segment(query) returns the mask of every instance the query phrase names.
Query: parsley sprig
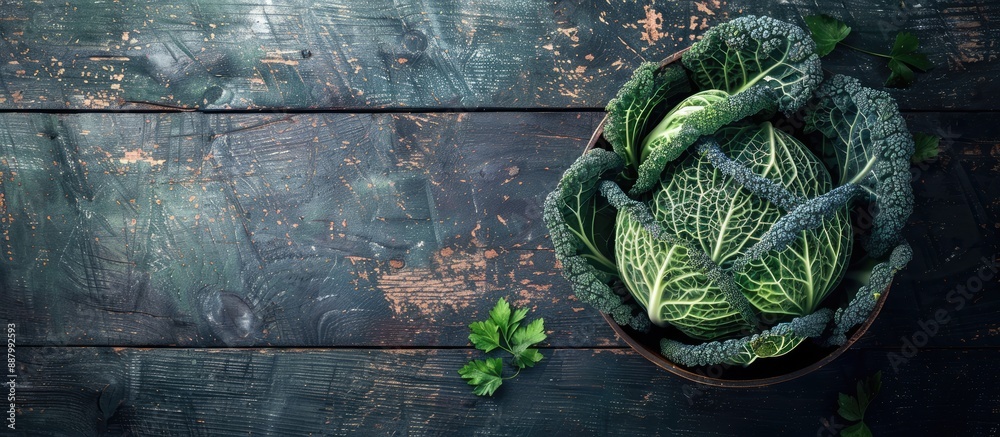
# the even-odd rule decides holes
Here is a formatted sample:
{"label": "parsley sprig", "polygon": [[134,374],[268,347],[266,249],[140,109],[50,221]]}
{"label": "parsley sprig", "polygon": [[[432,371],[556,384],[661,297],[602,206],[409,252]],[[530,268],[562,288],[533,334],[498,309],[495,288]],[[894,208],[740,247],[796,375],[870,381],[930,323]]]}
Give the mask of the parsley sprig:
{"label": "parsley sprig", "polygon": [[499,358],[488,358],[484,360],[472,360],[457,372],[474,387],[474,394],[481,396],[491,396],[504,381],[516,377],[522,369],[533,366],[544,358],[537,349],[531,347],[547,339],[542,318],[536,319],[526,325],[521,326],[528,312],[527,308],[513,309],[502,297],[490,312],[490,319],[471,323],[469,340],[478,349],[487,353],[499,349],[512,355],[511,362],[518,370],[511,376],[503,377],[503,360]]}
{"label": "parsley sprig", "polygon": [[872,432],[864,422],[865,412],[870,403],[878,393],[881,387],[881,370],[864,381],[858,381],[856,385],[857,396],[851,396],[843,393],[839,393],[838,404],[838,414],[848,421],[857,422],[841,431],[841,437],[872,437]]}
{"label": "parsley sprig", "polygon": [[905,87],[911,84],[915,79],[914,69],[925,72],[933,67],[926,55],[918,52],[919,40],[915,35],[909,32],[898,32],[889,54],[879,53],[852,46],[842,42],[850,33],[852,29],[843,22],[828,15],[805,16],[806,23],[816,44],[816,52],[821,57],[827,55],[839,44],[854,50],[870,55],[888,59],[890,74],[886,81],[885,86],[892,87]]}
{"label": "parsley sprig", "polygon": [[940,150],[940,142],[941,138],[936,136],[920,132],[913,133],[913,138],[915,145],[915,150],[912,156],[911,160],[914,164],[918,164],[930,161],[938,157]]}

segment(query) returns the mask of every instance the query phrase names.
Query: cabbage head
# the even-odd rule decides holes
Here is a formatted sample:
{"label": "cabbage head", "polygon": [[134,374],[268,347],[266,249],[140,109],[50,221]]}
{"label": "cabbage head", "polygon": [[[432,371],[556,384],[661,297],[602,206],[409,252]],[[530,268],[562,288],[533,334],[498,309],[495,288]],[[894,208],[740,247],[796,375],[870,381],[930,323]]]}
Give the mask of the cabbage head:
{"label": "cabbage head", "polygon": [[[555,190],[546,198],[544,215],[559,262],[577,297],[634,330],[657,330],[661,353],[674,363],[690,366],[726,363],[748,365],[758,359],[787,354],[808,338],[821,347],[843,345],[852,329],[867,319],[895,273],[905,266],[912,254],[901,232],[914,206],[908,166],[915,145],[892,97],[840,74],[825,78],[812,38],[797,26],[766,17],[745,16],[713,27],[681,57],[680,65],[641,64],[608,105],[603,139],[566,171]],[[852,217],[858,211],[871,216]],[[868,222],[857,228],[851,222]]]}
{"label": "cabbage head", "polygon": [[[745,251],[757,243],[785,212],[771,201],[751,192],[732,175],[718,169],[712,162],[709,150],[687,154],[664,169],[661,183],[647,204],[656,222],[671,238],[655,237],[629,214],[617,214],[615,251],[620,277],[635,298],[646,310],[651,323],[661,326],[672,325],[692,338],[709,340],[754,331],[753,318],[745,315],[748,308],[762,319],[779,320],[813,313],[841,278],[851,247],[851,230],[846,208],[842,207],[819,227],[798,232],[796,239],[781,250],[774,249],[738,270],[710,279],[702,263],[692,263],[692,252],[706,255],[712,263],[725,271],[730,269]],[[830,174],[816,156],[794,137],[766,123],[725,128],[716,133],[718,151],[752,172],[774,182],[800,198],[812,198],[833,189]],[[734,286],[740,293],[727,293]]]}

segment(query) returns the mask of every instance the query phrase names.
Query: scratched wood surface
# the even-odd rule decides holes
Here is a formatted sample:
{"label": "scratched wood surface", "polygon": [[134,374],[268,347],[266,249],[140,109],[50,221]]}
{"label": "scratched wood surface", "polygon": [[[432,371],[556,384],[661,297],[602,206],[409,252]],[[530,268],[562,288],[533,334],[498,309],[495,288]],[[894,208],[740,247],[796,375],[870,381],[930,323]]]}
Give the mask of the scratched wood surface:
{"label": "scratched wood surface", "polygon": [[583,306],[551,292],[557,276],[541,219],[541,202],[568,163],[577,157],[601,114],[427,114],[217,115],[174,113],[170,114],[1,115],[0,122],[8,136],[2,146],[5,252],[5,301],[23,323],[22,340],[32,344],[155,345],[465,345],[462,327],[490,301],[508,295],[519,305],[542,305],[551,327],[569,333],[578,321],[600,324],[597,314],[575,315]]}
{"label": "scratched wood surface", "polygon": [[[749,12],[801,23],[802,16],[823,12],[842,18],[856,30],[848,42],[887,53],[892,36],[901,29],[916,32],[937,68],[919,78],[919,87],[895,92],[904,108],[937,110],[943,108],[998,109],[997,100],[988,97],[1000,70],[994,61],[998,54],[1000,3],[963,0],[916,2],[854,0],[824,4],[820,12],[813,1],[743,2],[712,0],[689,2],[586,2],[570,0],[391,1],[387,0],[314,2],[302,0],[199,2],[116,1],[112,2],[3,0],[0,4],[0,108],[33,109],[40,108],[103,109],[156,107],[148,104],[206,108],[450,108],[603,107],[614,91],[643,59],[657,61],[694,41],[707,27]],[[847,68],[870,85],[880,85],[888,69],[866,55],[838,53],[825,59],[826,68]]]}
{"label": "scratched wood surface", "polygon": [[[822,7],[799,0],[775,2],[598,2],[597,6],[570,1],[185,2],[174,5],[126,0],[107,2],[0,1],[0,316],[17,323],[19,435],[339,435],[353,431],[381,435],[512,435],[835,434],[836,393],[852,391],[854,381],[882,369],[887,379],[868,419],[876,434],[999,435],[994,363],[1000,346],[1000,288],[993,270],[1000,258],[1000,130],[995,124],[997,3],[958,1],[927,3],[852,0]],[[918,87],[894,91],[911,129],[943,137],[943,157],[913,169],[917,208],[906,231],[917,258],[900,275],[878,320],[854,350],[811,376],[758,391],[696,387],[659,370],[628,349],[593,309],[575,300],[557,269],[541,216],[541,201],[576,156],[603,115],[599,110],[639,61],[658,59],[690,44],[706,27],[741,14],[765,12],[788,20],[823,11],[853,24],[852,43],[875,49],[898,29],[917,31],[937,69],[918,76]],[[494,399],[476,398],[455,371],[476,353],[468,347],[466,325],[485,314],[500,296],[546,319],[545,362],[509,382]],[[877,87],[887,71],[861,54],[834,53],[823,65]],[[927,322],[943,311],[947,322]]]}
{"label": "scratched wood surface", "polygon": [[994,435],[1000,431],[999,393],[979,386],[1000,384],[994,365],[1000,354],[994,349],[925,349],[896,374],[881,363],[885,351],[874,349],[851,351],[835,363],[798,380],[770,388],[733,390],[697,387],[664,372],[650,371],[648,361],[631,351],[592,349],[546,349],[547,360],[500,387],[495,398],[476,398],[454,371],[472,356],[465,350],[293,350],[52,348],[26,349],[21,363],[26,375],[36,375],[36,383],[25,389],[23,408],[37,411],[25,417],[24,426],[39,430],[35,436],[114,434],[243,436],[248,435],[488,435],[507,436],[542,435],[830,435],[850,423],[836,416],[837,392],[853,392],[856,376],[883,370],[883,389],[866,413],[866,422],[877,435]]}

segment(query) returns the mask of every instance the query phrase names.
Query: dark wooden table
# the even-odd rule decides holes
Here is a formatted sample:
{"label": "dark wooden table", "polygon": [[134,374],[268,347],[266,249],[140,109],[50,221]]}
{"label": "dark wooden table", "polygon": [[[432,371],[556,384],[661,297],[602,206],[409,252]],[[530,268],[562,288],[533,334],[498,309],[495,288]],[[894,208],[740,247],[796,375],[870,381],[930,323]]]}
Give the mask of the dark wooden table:
{"label": "dark wooden table", "polygon": [[[2,323],[15,324],[16,435],[337,435],[353,432],[381,435],[768,435],[831,435],[847,422],[835,416],[837,392],[853,392],[854,382],[881,369],[884,387],[866,419],[877,435],[1000,435],[1000,289],[994,272],[1000,257],[1000,129],[997,122],[1000,3],[983,1],[850,1],[818,5],[800,0],[756,2],[582,2],[545,0],[309,1],[53,1],[1,0],[0,5],[0,274]],[[907,90],[892,90],[912,129],[944,137],[942,158],[916,168],[916,210],[906,231],[916,258],[900,276],[881,315],[865,338],[839,360],[801,379],[766,388],[733,390],[696,386],[654,367],[616,338],[597,311],[577,301],[559,274],[541,216],[541,203],[603,116],[602,108],[639,62],[659,59],[691,44],[707,27],[742,14],[763,13],[801,24],[801,16],[822,12],[841,17],[855,28],[850,42],[883,51],[897,30],[915,31],[936,67]],[[493,398],[476,397],[455,371],[478,354],[467,343],[467,323],[482,318],[500,296],[546,319],[545,361],[505,384]],[[888,68],[863,54],[836,52],[823,60],[827,70],[856,76],[879,88]],[[947,323],[929,324],[938,312],[947,315]],[[973,297],[956,299],[961,286]]]}

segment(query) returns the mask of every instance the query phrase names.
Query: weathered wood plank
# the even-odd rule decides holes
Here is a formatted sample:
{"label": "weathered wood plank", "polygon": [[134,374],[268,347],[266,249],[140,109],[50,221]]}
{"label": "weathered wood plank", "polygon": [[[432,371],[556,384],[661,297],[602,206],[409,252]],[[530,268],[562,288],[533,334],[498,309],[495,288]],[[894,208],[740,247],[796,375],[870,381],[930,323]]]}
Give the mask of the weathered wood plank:
{"label": "weathered wood plank", "polygon": [[[848,423],[836,416],[837,392],[852,392],[855,380],[883,369],[883,390],[870,407],[865,420],[877,435],[990,435],[998,432],[998,393],[982,389],[1000,383],[992,365],[999,356],[996,350],[926,350],[898,373],[887,369],[881,350],[852,351],[835,362],[798,380],[760,389],[719,389],[692,385],[651,365],[630,350],[544,349],[545,361],[503,385],[495,398],[477,398],[455,371],[475,354],[465,350],[293,350],[49,348],[21,348],[18,362],[17,425],[20,435],[96,435],[100,433],[136,435],[341,435],[352,432],[385,435],[566,435],[824,435]],[[957,399],[963,400],[961,408],[953,408]]]}
{"label": "weathered wood plank", "polygon": [[[181,345],[352,345],[465,344],[461,328],[490,301],[508,295],[527,305],[544,304],[538,314],[551,320],[556,329],[582,306],[555,305],[566,297],[546,295],[554,273],[552,254],[542,251],[533,262],[537,249],[547,246],[540,205],[566,165],[576,157],[600,114],[587,114],[303,115],[299,116],[173,114],[3,115],[0,119],[5,135],[0,144],[4,302],[23,326],[22,339],[34,344]],[[582,319],[600,323],[592,312]]]}
{"label": "weathered wood plank", "polygon": [[[0,25],[0,108],[122,109],[158,105],[206,108],[390,108],[603,107],[640,61],[658,60],[691,44],[707,27],[749,12],[801,23],[802,16],[825,12],[845,19],[855,29],[850,42],[877,51],[888,51],[896,30],[917,32],[936,67],[909,90],[895,92],[903,107],[913,109],[999,109],[991,91],[996,88],[997,26],[1000,4],[958,0],[914,4],[910,2],[853,0],[819,7],[803,0],[780,2],[617,2],[466,0],[335,2],[282,0],[266,3],[242,0],[220,4],[189,1],[169,5],[147,0],[96,3],[86,1],[52,2],[4,0]],[[880,86],[889,71],[882,61],[856,53],[836,53],[826,62],[827,69],[859,76],[867,83]]]}
{"label": "weathered wood plank", "polygon": [[[2,250],[0,306],[21,325],[24,344],[165,345],[463,346],[467,343],[465,325],[481,316],[503,296],[545,318],[553,346],[622,345],[593,309],[571,298],[567,282],[559,276],[540,215],[541,201],[579,152],[600,114],[476,113],[472,114],[294,115],[152,114],[2,115],[0,149]],[[918,168],[917,205],[907,233],[917,257],[898,281],[869,338],[874,346],[902,349],[942,309],[950,319],[927,341],[929,346],[998,346],[1000,328],[995,316],[1000,307],[995,278],[978,277],[984,259],[1000,259],[1000,202],[996,174],[1000,161],[990,115],[925,113],[908,116],[912,129],[947,136],[944,158]],[[955,286],[979,280],[983,291],[961,300]]]}
{"label": "weathered wood plank", "polygon": [[[943,154],[933,162],[914,166],[911,170],[914,177],[915,209],[905,233],[914,250],[914,259],[892,289],[890,297],[870,335],[875,345],[901,349],[909,342],[922,342],[923,334],[929,334],[929,344],[937,345],[994,346],[998,345],[998,325],[995,315],[1000,309],[1000,270],[1000,183],[994,175],[1000,168],[999,132],[987,121],[989,117],[977,114],[955,114],[924,113],[907,115],[907,121],[912,130],[926,132],[942,137]],[[942,326],[934,333],[934,324]],[[943,323],[934,322],[938,315]]]}

